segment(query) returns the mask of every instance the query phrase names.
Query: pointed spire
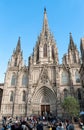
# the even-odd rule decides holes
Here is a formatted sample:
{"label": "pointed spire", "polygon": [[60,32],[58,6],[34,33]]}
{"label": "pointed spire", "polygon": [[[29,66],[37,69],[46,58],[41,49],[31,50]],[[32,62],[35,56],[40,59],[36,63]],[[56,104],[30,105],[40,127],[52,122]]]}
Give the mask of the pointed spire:
{"label": "pointed spire", "polygon": [[73,50],[73,49],[77,48],[76,47],[73,40],[71,31],[70,33],[70,38],[69,49]]}
{"label": "pointed spire", "polygon": [[44,8],[44,15],[43,28],[43,32],[47,32],[48,30],[48,22],[47,17],[46,8]]}
{"label": "pointed spire", "polygon": [[16,48],[16,52],[20,52],[21,50],[21,43],[20,45],[21,41],[20,43],[20,38],[19,36]]}

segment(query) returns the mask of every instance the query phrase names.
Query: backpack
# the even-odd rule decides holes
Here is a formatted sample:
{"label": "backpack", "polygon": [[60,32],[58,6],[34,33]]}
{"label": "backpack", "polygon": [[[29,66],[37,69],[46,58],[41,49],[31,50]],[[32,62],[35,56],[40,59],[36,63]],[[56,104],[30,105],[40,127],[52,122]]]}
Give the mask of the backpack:
{"label": "backpack", "polygon": [[58,126],[56,130],[63,130],[63,128]]}

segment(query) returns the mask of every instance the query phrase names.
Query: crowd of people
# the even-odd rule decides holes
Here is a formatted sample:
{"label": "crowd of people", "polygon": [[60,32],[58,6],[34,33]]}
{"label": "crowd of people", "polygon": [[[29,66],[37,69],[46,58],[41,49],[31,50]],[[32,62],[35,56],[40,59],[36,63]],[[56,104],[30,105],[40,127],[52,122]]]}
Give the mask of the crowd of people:
{"label": "crowd of people", "polygon": [[15,117],[17,118],[8,117],[3,117],[2,120],[2,130],[44,130],[44,128],[45,126],[47,130],[74,130],[74,126],[72,122],[73,121],[68,120],[62,121],[61,119],[54,117],[55,118],[44,119],[46,118],[41,116],[37,117],[29,116],[31,117],[23,117],[25,118],[21,117]]}

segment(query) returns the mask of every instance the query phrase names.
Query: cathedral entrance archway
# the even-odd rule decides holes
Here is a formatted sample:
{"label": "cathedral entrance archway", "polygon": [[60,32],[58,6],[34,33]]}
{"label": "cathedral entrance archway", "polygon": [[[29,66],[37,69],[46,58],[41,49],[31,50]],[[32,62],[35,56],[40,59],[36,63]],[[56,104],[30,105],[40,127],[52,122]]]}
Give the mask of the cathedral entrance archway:
{"label": "cathedral entrance archway", "polygon": [[51,89],[45,86],[43,86],[37,90],[34,95],[32,101],[32,105],[33,113],[43,115],[43,114],[47,114],[51,113],[56,114],[56,106],[57,108],[56,103],[56,96],[55,92]]}

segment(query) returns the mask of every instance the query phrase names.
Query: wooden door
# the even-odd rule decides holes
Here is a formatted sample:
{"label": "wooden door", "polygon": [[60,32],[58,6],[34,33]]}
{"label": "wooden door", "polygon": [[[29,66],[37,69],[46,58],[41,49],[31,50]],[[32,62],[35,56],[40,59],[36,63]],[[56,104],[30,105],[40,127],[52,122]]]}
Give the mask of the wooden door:
{"label": "wooden door", "polygon": [[41,115],[43,116],[45,112],[45,105],[41,105]]}
{"label": "wooden door", "polygon": [[41,114],[42,116],[46,114],[45,113],[49,114],[50,112],[50,105],[41,105]]}
{"label": "wooden door", "polygon": [[46,111],[48,115],[50,112],[50,105],[46,105]]}

